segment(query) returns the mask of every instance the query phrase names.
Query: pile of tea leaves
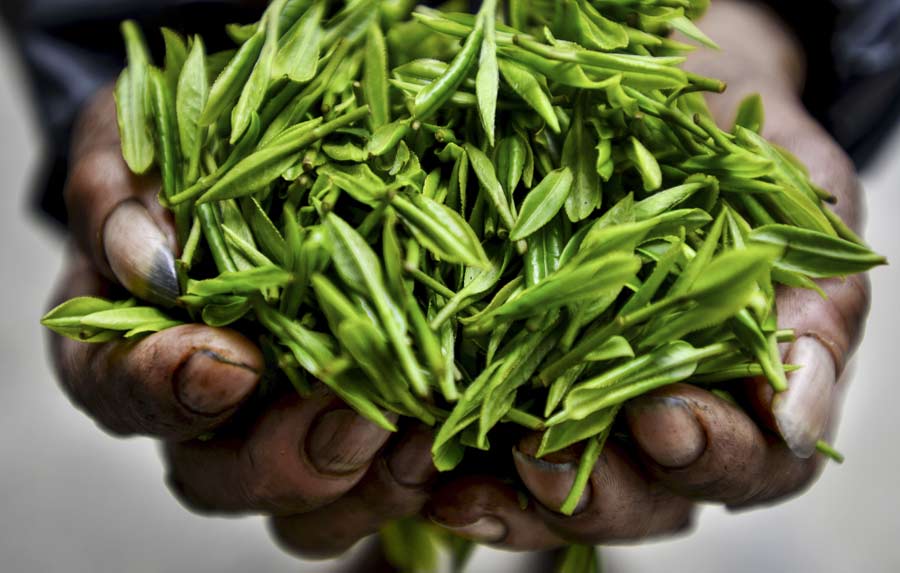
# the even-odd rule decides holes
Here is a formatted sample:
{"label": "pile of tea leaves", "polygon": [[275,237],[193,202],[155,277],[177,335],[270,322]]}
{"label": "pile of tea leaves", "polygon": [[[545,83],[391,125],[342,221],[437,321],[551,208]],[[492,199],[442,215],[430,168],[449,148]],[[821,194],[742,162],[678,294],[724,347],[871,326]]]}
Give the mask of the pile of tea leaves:
{"label": "pile of tea leaves", "polygon": [[[764,114],[758,96],[745,100],[729,130],[715,125],[702,94],[726,89],[722,83],[680,68],[692,46],[671,38],[674,30],[699,45],[715,46],[693,23],[708,3],[700,0],[487,0],[476,14],[466,13],[467,3],[451,1],[437,10],[402,0],[340,2],[275,0],[256,24],[228,26],[236,49],[207,55],[203,40],[164,30],[165,62],[157,68],[135,23],[123,24],[129,59],[116,90],[123,155],[135,174],[158,170],[162,181],[160,200],[174,213],[181,250],[178,262],[183,295],[176,306],[76,298],[51,311],[43,323],[62,334],[91,343],[144,335],[186,322],[232,327],[256,339],[267,357],[270,385],[291,384],[304,396],[320,382],[373,423],[395,431],[389,411],[436,427],[433,455],[439,470],[452,470],[473,450],[488,450],[498,429],[544,432],[539,457],[585,441],[579,475],[561,512],[572,513],[624,402],[676,381],[709,387],[752,376],[765,376],[778,392],[788,388],[786,373],[802,365],[783,365],[777,346],[792,336],[776,327],[775,284],[818,290],[814,279],[859,273],[884,262],[823,204],[833,200],[792,155],[760,137]],[[584,570],[594,561],[582,552],[568,556],[566,571]]]}

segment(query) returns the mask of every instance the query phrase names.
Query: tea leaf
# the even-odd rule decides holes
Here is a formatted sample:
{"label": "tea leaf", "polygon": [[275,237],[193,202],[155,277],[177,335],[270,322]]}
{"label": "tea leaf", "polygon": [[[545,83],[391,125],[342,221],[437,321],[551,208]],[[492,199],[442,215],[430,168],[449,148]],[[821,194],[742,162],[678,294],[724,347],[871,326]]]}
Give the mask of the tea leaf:
{"label": "tea leaf", "polygon": [[526,238],[547,224],[559,211],[563,206],[572,189],[574,178],[570,169],[565,167],[548,174],[528,195],[523,204],[517,221],[510,233],[510,239],[516,241]]}
{"label": "tea leaf", "polygon": [[202,296],[213,296],[223,294],[251,294],[268,288],[285,286],[293,280],[293,274],[275,266],[252,268],[234,272],[224,272],[216,278],[190,282],[187,290],[188,294]]}
{"label": "tea leaf", "polygon": [[582,106],[578,106],[563,147],[561,162],[563,166],[570,169],[574,178],[571,191],[566,198],[565,206],[567,215],[572,222],[578,222],[588,217],[601,205],[602,199],[600,179],[595,167],[597,153],[594,135],[585,123]]}
{"label": "tea leaf", "polygon": [[776,267],[783,271],[800,273],[815,278],[827,278],[864,272],[876,266],[886,264],[886,259],[857,244],[813,230],[797,228],[785,225],[767,225],[753,230],[750,234],[749,241],[761,244],[774,245],[782,249],[781,255],[776,261]]}
{"label": "tea leaf", "polygon": [[497,98],[499,87],[499,75],[496,48],[495,29],[496,21],[496,0],[486,0],[480,13],[484,34],[480,52],[479,67],[476,78],[476,91],[478,99],[478,104],[482,125],[487,135],[490,146],[494,147],[495,120],[496,114]]}
{"label": "tea leaf", "polygon": [[149,170],[154,161],[154,148],[150,135],[147,113],[150,57],[138,25],[132,21],[127,21],[122,24],[122,32],[125,40],[129,63],[118,79],[115,89],[115,97],[119,130],[122,143],[122,153],[131,171],[138,174],[142,174]]}
{"label": "tea leaf", "polygon": [[222,71],[211,87],[208,100],[200,119],[200,123],[205,126],[212,125],[227,110],[233,108],[241,95],[247,80],[255,68],[255,64],[259,57],[266,39],[266,31],[262,27],[254,36],[244,43]]}
{"label": "tea leaf", "polygon": [[184,179],[187,184],[192,184],[199,178],[203,137],[203,133],[200,121],[201,115],[206,105],[209,93],[209,86],[207,77],[205,47],[202,40],[199,36],[194,39],[191,50],[183,67],[178,82],[176,100],[176,112],[182,157],[186,163]]}
{"label": "tea leaf", "polygon": [[371,126],[376,129],[390,122],[390,103],[388,85],[388,74],[387,70],[388,62],[387,51],[384,38],[379,25],[374,22],[368,27],[367,38],[364,81],[365,99],[371,109]]}
{"label": "tea leaf", "polygon": [[279,46],[272,65],[272,78],[287,77],[293,82],[304,83],[313,79],[316,73],[319,62],[323,31],[320,25],[323,15],[324,3],[316,2],[291,27],[279,41]]}

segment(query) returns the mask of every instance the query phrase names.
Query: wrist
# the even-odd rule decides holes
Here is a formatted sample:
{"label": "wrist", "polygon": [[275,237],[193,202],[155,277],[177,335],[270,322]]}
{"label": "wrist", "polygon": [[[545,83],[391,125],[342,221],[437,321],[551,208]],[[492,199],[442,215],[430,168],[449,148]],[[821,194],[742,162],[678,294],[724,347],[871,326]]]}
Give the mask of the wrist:
{"label": "wrist", "polygon": [[795,106],[802,109],[801,96],[806,76],[806,61],[802,46],[789,27],[769,8],[757,2],[748,0],[716,0],[698,24],[721,47],[721,51],[699,49],[689,57],[686,67],[692,71],[725,81],[729,85],[725,94],[712,98],[711,105],[733,110],[743,98],[754,93],[760,93],[768,105]]}

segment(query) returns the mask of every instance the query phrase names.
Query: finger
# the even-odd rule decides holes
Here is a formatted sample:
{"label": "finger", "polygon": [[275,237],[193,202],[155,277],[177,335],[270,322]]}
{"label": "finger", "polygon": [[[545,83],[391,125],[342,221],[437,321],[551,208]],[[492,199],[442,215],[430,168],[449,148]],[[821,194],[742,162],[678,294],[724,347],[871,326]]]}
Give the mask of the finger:
{"label": "finger", "polygon": [[784,349],[784,362],[802,367],[788,376],[789,389],[777,395],[764,379],[752,380],[741,385],[738,390],[743,400],[761,424],[780,433],[793,452],[800,457],[810,457],[832,422],[831,415],[837,395],[836,385],[861,338],[870,300],[869,279],[864,275],[856,275],[843,279],[830,279],[819,283],[828,298],[823,298],[813,291],[781,288],[776,299],[780,326],[794,329],[797,339]]}
{"label": "finger", "polygon": [[329,393],[319,390],[306,400],[294,395],[285,397],[268,409],[243,435],[218,437],[209,441],[169,442],[164,449],[169,469],[168,483],[186,505],[197,511],[215,513],[263,512],[278,515],[289,515],[313,510],[328,504],[345,494],[359,482],[390,434],[347,408]]}
{"label": "finger", "polygon": [[427,487],[437,474],[431,455],[433,432],[426,426],[417,425],[411,429],[401,429],[402,433],[396,443],[390,445],[387,453],[375,461],[362,481],[350,492],[336,501],[320,509],[303,514],[273,518],[271,524],[273,535],[286,551],[305,558],[330,558],[343,554],[362,539],[375,533],[389,521],[418,515],[428,499]]}
{"label": "finger", "polygon": [[470,475],[454,479],[440,488],[435,494],[428,508],[430,519],[453,534],[473,541],[515,551],[535,551],[559,547],[565,544],[564,540],[548,528],[538,513],[534,503],[530,503],[523,507],[522,500],[516,490],[511,485],[491,476]]}
{"label": "finger", "polygon": [[115,118],[115,105],[110,90],[103,90],[92,102],[82,116],[76,131],[72,165],[64,192],[73,236],[78,244],[90,257],[96,267],[107,277],[116,280],[138,297],[163,305],[173,305],[179,293],[174,256],[176,248],[171,217],[158,202],[159,180],[152,176],[137,176],[131,173],[121,154],[117,130],[109,118]]}
{"label": "finger", "polygon": [[539,446],[539,436],[530,436],[521,442],[514,452],[515,465],[523,482],[539,504],[537,511],[549,528],[565,539],[579,543],[594,544],[634,540],[678,532],[689,526],[693,507],[691,502],[646,479],[618,445],[609,441],[589,477],[588,485],[571,518],[558,512],[574,482],[580,459],[579,448],[570,448],[538,459],[533,456]]}
{"label": "finger", "polygon": [[626,405],[626,417],[632,434],[648,472],[664,486],[681,495],[704,501],[722,502],[735,506],[769,502],[799,491],[812,481],[818,468],[817,459],[799,459],[779,440],[765,436],[751,418],[737,407],[695,386],[677,384],[632,401]]}
{"label": "finger", "polygon": [[[141,434],[173,439],[189,439],[217,427],[230,417],[258,384],[264,363],[261,353],[250,341],[231,330],[210,328],[199,325],[185,325],[157,333],[135,342],[118,341],[102,344],[87,344],[54,335],[52,341],[59,378],[72,400],[109,431],[121,435]],[[67,287],[62,297],[104,295],[110,288],[109,283],[99,276],[84,257],[76,256],[62,283]]]}

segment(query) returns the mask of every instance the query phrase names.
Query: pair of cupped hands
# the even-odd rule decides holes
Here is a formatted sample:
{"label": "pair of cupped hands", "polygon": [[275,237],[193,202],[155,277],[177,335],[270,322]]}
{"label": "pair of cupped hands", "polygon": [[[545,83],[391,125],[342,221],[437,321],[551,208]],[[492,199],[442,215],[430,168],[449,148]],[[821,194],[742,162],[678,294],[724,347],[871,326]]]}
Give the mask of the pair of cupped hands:
{"label": "pair of cupped hands", "polygon": [[[781,289],[777,302],[782,327],[795,329],[798,338],[785,349],[787,362],[804,366],[790,376],[790,391],[775,397],[765,381],[749,380],[734,388],[740,407],[695,386],[675,385],[629,402],[624,411],[631,438],[627,444],[611,439],[594,469],[585,493],[571,518],[557,512],[573,481],[580,453],[576,447],[536,460],[539,435],[526,436],[510,451],[496,452],[513,463],[530,501],[523,509],[516,487],[489,475],[438,476],[431,459],[432,428],[404,422],[393,436],[368,422],[322,388],[307,399],[287,395],[253,419],[233,419],[259,383],[264,366],[262,354],[250,340],[231,330],[188,324],[132,342],[89,345],[53,337],[53,356],[62,384],[73,401],[106,430],[119,435],[146,435],[161,439],[170,488],[190,509],[215,515],[267,514],[275,537],[285,549],[308,558],[337,556],[390,520],[421,514],[465,538],[514,550],[544,550],[567,544],[632,541],[684,531],[698,502],[716,502],[736,509],[769,503],[801,491],[814,479],[823,461],[815,453],[815,442],[826,434],[840,393],[839,379],[861,333],[869,298],[865,276],[820,282],[828,299],[810,291]],[[85,107],[75,131],[66,197],[74,246],[58,286],[58,300],[78,296],[113,296],[123,288],[150,300],[172,300],[178,295],[173,256],[177,251],[171,217],[157,202],[158,179],[131,175],[121,155],[112,91],[105,88]],[[851,161],[802,107],[797,95],[803,67],[792,39],[771,16],[747,3],[724,1],[714,3],[701,25],[723,46],[724,54],[697,52],[688,63],[694,70],[731,81],[729,91],[710,100],[715,115],[726,126],[744,94],[762,92],[767,108],[766,136],[794,153],[809,166],[813,180],[839,198],[836,210],[852,228],[860,224],[860,190]],[[210,441],[196,438],[221,428]]]}

